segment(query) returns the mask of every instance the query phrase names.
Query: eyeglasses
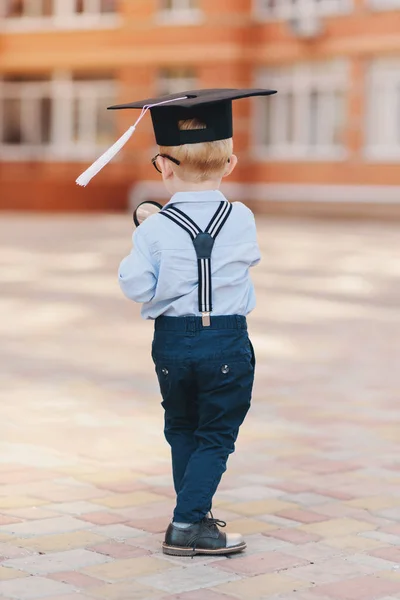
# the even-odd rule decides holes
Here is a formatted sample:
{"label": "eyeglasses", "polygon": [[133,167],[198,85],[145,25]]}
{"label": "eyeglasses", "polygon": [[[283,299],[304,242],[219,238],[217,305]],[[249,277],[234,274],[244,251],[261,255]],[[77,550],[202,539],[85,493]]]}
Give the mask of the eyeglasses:
{"label": "eyeglasses", "polygon": [[175,164],[179,166],[181,163],[180,161],[174,158],[167,154],[158,154],[152,159],[152,163],[155,168],[158,171],[156,172],[162,173],[161,169],[158,167],[157,162],[158,157],[166,158]]}

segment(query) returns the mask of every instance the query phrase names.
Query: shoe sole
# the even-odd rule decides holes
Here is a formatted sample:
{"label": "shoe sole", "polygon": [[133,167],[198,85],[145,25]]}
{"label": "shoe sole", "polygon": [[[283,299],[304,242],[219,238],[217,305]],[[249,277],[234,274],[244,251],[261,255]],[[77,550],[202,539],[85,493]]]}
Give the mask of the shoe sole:
{"label": "shoe sole", "polygon": [[199,549],[193,550],[193,548],[176,547],[170,546],[164,543],[162,546],[163,553],[167,555],[176,556],[185,556],[192,557],[196,555],[224,555],[238,553],[244,551],[248,545],[244,542],[237,546],[232,547],[228,548],[223,548],[215,550]]}

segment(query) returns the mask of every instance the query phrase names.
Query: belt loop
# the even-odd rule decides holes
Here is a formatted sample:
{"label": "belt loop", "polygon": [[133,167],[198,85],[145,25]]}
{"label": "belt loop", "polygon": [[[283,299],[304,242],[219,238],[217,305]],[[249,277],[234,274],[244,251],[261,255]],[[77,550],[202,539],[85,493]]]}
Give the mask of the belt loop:
{"label": "belt loop", "polygon": [[196,332],[196,321],[195,317],[191,316],[187,316],[189,317],[186,317],[186,331],[193,333]]}

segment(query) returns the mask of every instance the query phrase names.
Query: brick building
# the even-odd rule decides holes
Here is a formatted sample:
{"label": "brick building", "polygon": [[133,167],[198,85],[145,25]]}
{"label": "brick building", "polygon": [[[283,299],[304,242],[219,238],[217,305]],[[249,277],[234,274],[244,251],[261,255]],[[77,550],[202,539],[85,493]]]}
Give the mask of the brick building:
{"label": "brick building", "polygon": [[107,167],[85,190],[75,187],[74,178],[130,125],[138,114],[128,111],[106,112],[106,105],[134,100],[165,92],[204,87],[270,87],[278,89],[280,94],[269,99],[239,101],[235,107],[235,145],[241,163],[226,188],[231,199],[239,198],[269,210],[325,211],[335,209],[348,214],[363,211],[377,213],[398,207],[400,195],[400,0],[2,0],[0,20],[0,208],[66,210],[120,209],[143,198],[163,198],[163,188],[149,161],[156,151],[150,120],[143,122],[120,157]]}

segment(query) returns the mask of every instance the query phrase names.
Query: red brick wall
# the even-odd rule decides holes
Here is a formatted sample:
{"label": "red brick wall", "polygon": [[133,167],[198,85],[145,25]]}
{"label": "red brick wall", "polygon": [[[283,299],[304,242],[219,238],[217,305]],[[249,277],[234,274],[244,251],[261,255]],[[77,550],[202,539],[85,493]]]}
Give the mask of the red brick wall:
{"label": "red brick wall", "polygon": [[[252,0],[202,0],[207,17],[202,25],[166,26],[157,24],[155,16],[157,0],[120,0],[122,27],[115,30],[6,34],[0,35],[0,73],[50,72],[57,69],[104,71],[113,71],[120,83],[120,101],[127,101],[153,95],[158,68],[169,65],[192,66],[197,70],[200,87],[244,87],[253,85],[255,69],[261,66],[295,63],[304,60],[327,59],[345,55],[350,62],[352,84],[348,96],[349,117],[345,138],[349,158],[344,162],[258,162],[250,153],[252,122],[250,101],[242,101],[235,106],[235,148],[241,160],[233,178],[235,182],[276,183],[400,185],[400,170],[396,164],[367,163],[362,157],[365,104],[364,94],[366,61],[377,55],[400,54],[400,12],[371,12],[363,0],[354,0],[354,11],[350,14],[326,19],[325,35],[315,41],[305,42],[296,40],[283,23],[257,22],[251,12]],[[0,164],[0,208],[24,208],[62,210],[123,209],[127,204],[129,187],[136,181],[155,179],[157,175],[149,163],[155,146],[150,119],[143,121],[117,163],[110,166],[84,190],[75,187],[74,178],[88,165],[83,163],[62,165],[50,163],[32,164],[14,163]],[[115,114],[120,134],[132,124],[138,113],[134,111],[120,111]]]}

